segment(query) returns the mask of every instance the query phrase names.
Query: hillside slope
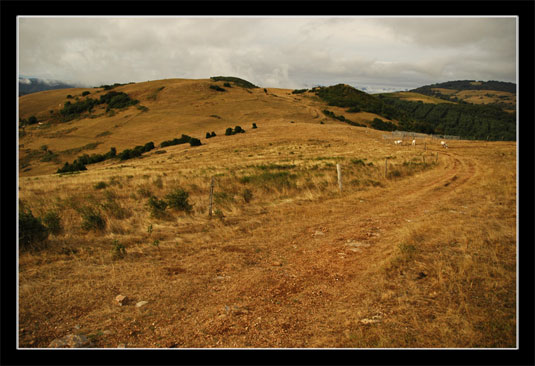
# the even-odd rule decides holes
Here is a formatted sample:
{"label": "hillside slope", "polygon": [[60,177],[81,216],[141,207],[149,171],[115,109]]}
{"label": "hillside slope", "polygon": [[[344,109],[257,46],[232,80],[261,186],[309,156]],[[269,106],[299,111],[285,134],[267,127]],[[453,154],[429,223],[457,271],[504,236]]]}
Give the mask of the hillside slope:
{"label": "hillside slope", "polygon": [[[292,123],[342,123],[323,114],[326,104],[313,94],[293,95],[289,89],[244,88],[230,82],[201,79],[166,79],[113,87],[112,92],[124,93],[139,103],[125,108],[107,110],[106,104],[94,106],[91,111],[83,111],[74,119],[65,121],[62,112],[70,102],[70,106],[90,100],[98,100],[111,91],[100,88],[82,88],[47,91],[19,97],[20,120],[28,120],[34,115],[39,123],[25,126],[21,132],[19,142],[22,175],[31,175],[53,173],[65,162],[70,162],[83,153],[107,153],[113,146],[119,151],[152,142],[158,147],[161,142],[179,137],[183,134],[198,138],[204,143],[206,132],[214,132],[221,137],[229,127],[241,126],[246,131],[251,129],[253,122],[260,126],[274,126]],[[364,125],[378,116],[362,112],[354,117]],[[218,86],[226,91],[217,91],[211,86]],[[232,87],[225,87],[226,82]]]}

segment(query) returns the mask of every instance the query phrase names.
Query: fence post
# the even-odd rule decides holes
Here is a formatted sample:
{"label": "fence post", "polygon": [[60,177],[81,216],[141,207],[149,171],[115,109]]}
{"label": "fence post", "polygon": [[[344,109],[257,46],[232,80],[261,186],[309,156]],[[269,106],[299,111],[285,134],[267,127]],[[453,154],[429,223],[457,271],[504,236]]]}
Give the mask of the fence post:
{"label": "fence post", "polygon": [[337,163],[336,165],[337,169],[337,172],[338,182],[340,193],[342,190],[342,180],[341,165]]}
{"label": "fence post", "polygon": [[214,181],[214,177],[212,177],[211,180],[210,190],[209,203],[209,217],[212,218],[212,205],[213,199]]}

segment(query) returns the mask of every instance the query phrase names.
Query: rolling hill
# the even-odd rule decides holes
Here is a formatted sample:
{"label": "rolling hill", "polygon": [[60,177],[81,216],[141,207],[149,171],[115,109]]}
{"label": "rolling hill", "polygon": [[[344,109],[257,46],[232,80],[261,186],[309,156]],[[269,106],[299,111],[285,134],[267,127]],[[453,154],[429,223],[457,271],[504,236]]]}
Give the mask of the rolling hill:
{"label": "rolling hill", "polygon": [[[415,143],[394,144],[389,133],[372,128],[375,121],[405,127],[421,110],[404,110],[389,104],[389,98],[369,95],[344,85],[300,91],[257,87],[226,77],[222,79],[175,79],[88,88],[44,91],[20,97],[20,175],[18,181],[18,340],[21,348],[73,347],[72,340],[87,348],[511,348],[518,344],[516,302],[517,229],[516,141],[448,140],[449,148],[443,148],[435,136],[417,137]],[[86,170],[55,174],[65,162],[105,156],[105,160],[87,164]],[[123,152],[138,146],[143,150],[139,156],[121,161]],[[455,106],[459,103],[421,103],[417,106]],[[200,147],[181,135],[201,139]],[[187,143],[161,144],[176,139]],[[234,133],[239,125],[246,133]]]}

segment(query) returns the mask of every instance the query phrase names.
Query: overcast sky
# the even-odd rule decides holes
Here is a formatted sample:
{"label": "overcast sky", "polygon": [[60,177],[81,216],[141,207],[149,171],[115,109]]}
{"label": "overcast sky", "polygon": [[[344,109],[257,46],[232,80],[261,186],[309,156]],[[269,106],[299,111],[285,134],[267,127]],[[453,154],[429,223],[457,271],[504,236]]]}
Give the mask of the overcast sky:
{"label": "overcast sky", "polygon": [[387,89],[403,90],[440,82],[466,79],[516,82],[517,21],[514,17],[343,17],[20,17],[18,65],[20,76],[57,80],[91,86],[172,78],[208,78],[212,76],[237,76],[262,87],[299,88],[345,83],[369,92]]}

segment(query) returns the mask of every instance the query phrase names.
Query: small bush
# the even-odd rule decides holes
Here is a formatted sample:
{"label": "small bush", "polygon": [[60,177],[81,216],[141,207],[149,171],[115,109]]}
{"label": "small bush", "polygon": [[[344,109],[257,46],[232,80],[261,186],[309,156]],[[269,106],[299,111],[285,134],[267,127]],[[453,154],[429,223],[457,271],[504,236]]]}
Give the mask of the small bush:
{"label": "small bush", "polygon": [[230,127],[226,129],[225,134],[227,136],[232,135],[233,133],[232,127],[231,129]]}
{"label": "small bush", "polygon": [[367,164],[361,159],[351,159],[351,162],[356,165],[359,165],[364,166]]}
{"label": "small bush", "polygon": [[244,189],[243,193],[242,191],[242,196],[245,202],[248,203],[252,200],[253,195],[250,189]]}
{"label": "small bush", "polygon": [[28,209],[29,210],[22,210],[19,214],[19,248],[22,250],[29,249],[33,244],[37,244],[45,241],[48,237],[49,233],[46,227],[42,223],[40,219],[33,216],[32,212]]}
{"label": "small bush", "polygon": [[227,82],[225,82],[224,85],[226,87],[231,88],[231,84]]}
{"label": "small bush", "polygon": [[235,126],[233,133],[234,134],[241,133],[245,133],[245,129],[244,131],[240,126]]}
{"label": "small bush", "polygon": [[149,188],[142,186],[138,188],[138,194],[143,197],[150,197],[152,196],[152,192]]}
{"label": "small bush", "polygon": [[153,179],[153,184],[158,188],[163,188],[163,181],[161,177],[159,175],[154,181]]}
{"label": "small bush", "polygon": [[112,259],[115,260],[121,259],[125,257],[123,256],[126,256],[126,249],[124,245],[119,243],[118,240],[114,240],[113,242],[112,253]]}
{"label": "small bush", "polygon": [[91,230],[96,231],[101,231],[105,229],[106,223],[105,219],[101,215],[100,211],[94,207],[88,206],[80,208],[80,212],[82,216],[83,221],[82,222],[82,229],[89,231]]}
{"label": "small bush", "polygon": [[84,91],[82,94],[82,96],[85,96],[90,94],[90,92],[88,91]]}
{"label": "small bush", "polygon": [[253,129],[256,129],[257,127],[256,123],[253,123],[252,126]]}
{"label": "small bush", "polygon": [[161,200],[154,196],[150,196],[147,205],[150,211],[152,217],[159,218],[161,218],[165,216],[165,211],[168,205],[164,200]]}
{"label": "small bush", "polygon": [[216,85],[210,85],[210,88],[217,91],[224,92],[227,90]]}
{"label": "small bush", "polygon": [[48,231],[54,235],[59,235],[62,231],[61,220],[57,212],[53,211],[48,211],[43,218],[43,222],[46,227],[47,227]]}
{"label": "small bush", "polygon": [[167,205],[171,208],[178,210],[187,212],[191,212],[193,206],[189,204],[188,200],[189,194],[181,188],[178,188],[173,191],[165,196],[167,201]]}
{"label": "small bush", "polygon": [[96,189],[97,190],[106,188],[109,185],[106,182],[102,181],[99,182],[94,185],[95,190]]}
{"label": "small bush", "polygon": [[215,137],[216,135],[217,134],[213,131],[212,130],[211,137]]}
{"label": "small bush", "polygon": [[212,137],[210,133],[211,132],[206,132],[206,139],[208,139]]}
{"label": "small bush", "polygon": [[191,147],[197,146],[201,146],[202,144],[200,140],[196,138],[191,138],[189,142]]}
{"label": "small bush", "polygon": [[107,201],[105,203],[101,204],[101,207],[106,211],[113,217],[117,219],[124,219],[130,216],[129,211],[128,211],[117,203],[112,197],[108,197]]}

